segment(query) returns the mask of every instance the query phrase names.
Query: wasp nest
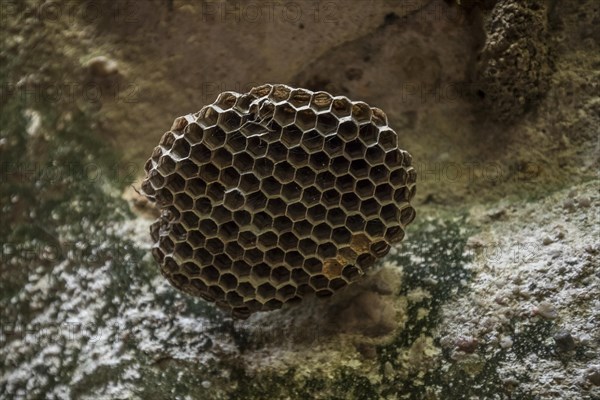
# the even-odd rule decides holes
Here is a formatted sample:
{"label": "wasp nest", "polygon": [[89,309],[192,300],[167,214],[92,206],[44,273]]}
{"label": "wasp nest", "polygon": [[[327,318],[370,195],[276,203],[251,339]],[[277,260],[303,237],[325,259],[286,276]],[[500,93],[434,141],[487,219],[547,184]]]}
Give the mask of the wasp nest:
{"label": "wasp nest", "polygon": [[223,92],[214,103],[196,113],[176,119],[170,131],[166,132],[145,166],[147,176],[142,185],[143,192],[160,207],[161,216],[152,226],[153,254],[165,276],[173,286],[189,294],[214,302],[237,317],[246,317],[256,311],[273,310],[313,293],[324,298],[355,281],[379,258],[387,254],[391,243],[403,240],[405,227],[415,218],[415,212],[409,203],[415,193],[416,176],[408,153],[398,147],[398,135],[388,126],[385,114],[379,109],[342,97],[279,85],[263,85],[243,94]]}

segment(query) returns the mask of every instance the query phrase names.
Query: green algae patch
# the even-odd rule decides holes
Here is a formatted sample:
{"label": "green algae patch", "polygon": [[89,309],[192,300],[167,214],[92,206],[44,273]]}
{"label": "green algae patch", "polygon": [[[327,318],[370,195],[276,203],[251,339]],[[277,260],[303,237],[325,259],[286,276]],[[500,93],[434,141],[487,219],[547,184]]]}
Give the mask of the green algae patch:
{"label": "green algae patch", "polygon": [[[93,118],[78,108],[60,113],[53,106],[35,101],[31,103],[18,93],[5,98],[0,114],[0,139],[2,143],[0,150],[0,203],[2,207],[3,222],[0,231],[0,242],[2,246],[2,280],[0,284],[1,299],[5,301],[11,298],[27,281],[30,274],[50,270],[53,265],[66,259],[71,254],[101,262],[107,259],[126,256],[138,260],[143,256],[132,244],[107,228],[132,216],[125,202],[109,192],[115,193],[132,181],[120,175],[118,155],[114,155],[93,132]],[[109,241],[113,246],[104,246],[100,254],[94,250],[99,241]],[[9,84],[0,78],[0,85]]]}
{"label": "green algae patch", "polygon": [[[70,386],[79,366],[86,361],[81,354],[83,349],[115,332],[108,320],[118,309],[143,292],[143,285],[158,274],[145,257],[147,252],[125,234],[121,225],[133,217],[126,202],[119,197],[121,189],[132,182],[131,169],[124,169],[119,157],[94,132],[94,116],[87,110],[81,109],[75,104],[56,104],[29,98],[18,91],[3,94],[0,112],[0,201],[2,216],[0,231],[0,314],[2,354],[0,368],[5,375],[0,385],[0,392],[14,395],[45,396],[61,393],[65,385]],[[11,373],[18,365],[30,367],[34,374],[26,376]],[[7,69],[2,69],[0,76],[0,85],[4,88],[9,86]],[[36,382],[34,391],[27,389],[32,379]]]}
{"label": "green algae patch", "polygon": [[441,307],[455,296],[466,290],[472,275],[467,266],[473,257],[466,249],[467,238],[473,229],[468,227],[463,216],[445,219],[435,219],[418,223],[407,242],[402,247],[400,254],[394,256],[395,260],[403,269],[403,282],[400,295],[408,298],[407,321],[404,328],[390,344],[378,347],[378,357],[380,364],[380,370],[384,378],[380,391],[384,395],[403,393],[406,398],[421,398],[426,392],[426,382],[439,365],[441,351],[435,329],[441,318]]}

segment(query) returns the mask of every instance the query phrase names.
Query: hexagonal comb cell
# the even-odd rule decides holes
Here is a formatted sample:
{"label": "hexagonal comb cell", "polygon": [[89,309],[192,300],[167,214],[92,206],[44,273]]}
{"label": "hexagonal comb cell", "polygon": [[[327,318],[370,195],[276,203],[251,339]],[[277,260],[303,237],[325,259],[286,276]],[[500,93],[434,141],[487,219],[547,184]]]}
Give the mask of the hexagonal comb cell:
{"label": "hexagonal comb cell", "polygon": [[247,93],[224,92],[197,113],[178,118],[171,129],[164,134],[145,166],[146,176],[141,190],[162,212],[151,228],[152,252],[164,275],[173,286],[189,294],[213,302],[236,318],[246,318],[254,312],[276,309],[287,303],[295,303],[307,296],[328,297],[358,279],[405,236],[405,228],[416,216],[410,201],[414,197],[416,176],[409,154],[398,147],[398,135],[390,128],[384,111],[344,97],[281,85],[266,84],[252,89]]}

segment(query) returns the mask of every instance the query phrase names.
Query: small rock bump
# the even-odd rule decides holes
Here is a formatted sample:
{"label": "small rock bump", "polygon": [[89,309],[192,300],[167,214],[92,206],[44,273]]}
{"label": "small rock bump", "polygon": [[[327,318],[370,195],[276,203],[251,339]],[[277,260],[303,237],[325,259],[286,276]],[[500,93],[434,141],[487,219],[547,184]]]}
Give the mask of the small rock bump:
{"label": "small rock bump", "polygon": [[578,206],[582,208],[587,208],[591,206],[591,199],[588,197],[579,197],[577,200]]}
{"label": "small rock bump", "polygon": [[587,380],[592,384],[595,386],[600,386],[600,369],[593,369],[587,373]]}
{"label": "small rock bump", "polygon": [[455,344],[458,350],[468,354],[472,354],[473,353],[477,350],[478,344],[479,344],[477,339],[473,337],[469,336],[465,336],[457,339]]}
{"label": "small rock bump", "polygon": [[565,330],[561,330],[554,335],[553,338],[555,342],[558,351],[565,352],[573,350],[577,347],[574,339],[570,332]]}
{"label": "small rock bump", "polygon": [[547,302],[541,302],[534,310],[534,314],[540,315],[542,317],[546,319],[555,319],[559,316],[555,308],[551,303]]}
{"label": "small rock bump", "polygon": [[117,62],[105,56],[98,56],[89,60],[85,65],[93,76],[102,77],[106,77],[118,74],[118,66]]}

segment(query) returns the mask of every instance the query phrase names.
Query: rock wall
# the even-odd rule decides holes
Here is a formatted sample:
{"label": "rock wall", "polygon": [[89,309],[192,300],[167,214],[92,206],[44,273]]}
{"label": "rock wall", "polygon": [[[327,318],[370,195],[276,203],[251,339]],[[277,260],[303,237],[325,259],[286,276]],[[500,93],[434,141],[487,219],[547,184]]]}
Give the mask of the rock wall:
{"label": "rock wall", "polygon": [[[455,1],[317,2],[151,1],[143,2],[92,0],[81,2],[6,1],[0,5],[0,159],[1,165],[0,398],[145,398],[220,399],[308,398],[335,399],[600,398],[599,265],[598,133],[600,124],[599,69],[599,7],[595,1]],[[417,217],[403,242],[363,280],[325,301],[317,299],[234,322],[208,303],[178,293],[162,278],[150,256],[149,226],[156,212],[136,194],[145,160],[175,117],[199,110],[224,90],[244,90],[263,82],[279,82],[346,95],[386,110],[390,124],[401,136],[401,146],[411,152],[418,172]]]}

